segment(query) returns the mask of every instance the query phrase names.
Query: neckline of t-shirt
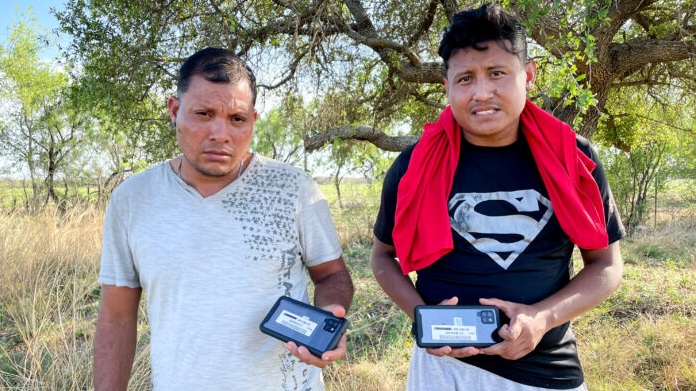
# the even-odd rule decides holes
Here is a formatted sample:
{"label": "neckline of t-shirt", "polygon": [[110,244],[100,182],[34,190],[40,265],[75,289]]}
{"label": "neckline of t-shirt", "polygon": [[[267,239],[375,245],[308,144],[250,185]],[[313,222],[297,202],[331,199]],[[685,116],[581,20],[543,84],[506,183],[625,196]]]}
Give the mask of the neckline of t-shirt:
{"label": "neckline of t-shirt", "polygon": [[465,150],[496,153],[499,152],[505,152],[509,150],[515,150],[525,146],[526,144],[526,139],[521,131],[518,137],[513,143],[507,145],[501,146],[486,146],[476,145],[471,143],[462,136],[461,143],[461,150]]}
{"label": "neckline of t-shirt", "polygon": [[222,194],[226,193],[229,189],[237,186],[241,186],[244,179],[248,172],[252,171],[258,163],[257,153],[251,152],[251,157],[249,163],[240,176],[214,194],[204,198],[199,192],[180,177],[174,170],[168,160],[165,164],[169,166],[168,168],[169,174],[174,177],[176,182],[185,192],[202,201],[209,201],[214,200]]}

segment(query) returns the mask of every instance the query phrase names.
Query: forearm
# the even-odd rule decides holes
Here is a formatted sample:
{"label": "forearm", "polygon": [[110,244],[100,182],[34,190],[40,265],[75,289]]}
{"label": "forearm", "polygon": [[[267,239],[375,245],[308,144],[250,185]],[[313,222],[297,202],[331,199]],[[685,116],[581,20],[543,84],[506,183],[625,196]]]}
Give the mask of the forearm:
{"label": "forearm", "polygon": [[373,273],[378,283],[384,292],[413,320],[414,318],[414,308],[418,305],[424,304],[424,302],[416,290],[409,276],[403,274],[396,259],[392,256],[382,253],[377,253],[373,251],[372,258],[372,267]]}
{"label": "forearm", "polygon": [[314,297],[314,305],[318,307],[324,307],[333,304],[340,304],[347,312],[351,305],[354,292],[353,284],[348,270],[342,270],[329,275],[322,279],[315,282]]}
{"label": "forearm", "polygon": [[98,321],[94,343],[94,381],[95,391],[126,391],[132,367],[135,352],[137,328],[136,322],[109,322],[101,320]]}
{"label": "forearm", "polygon": [[137,331],[137,313],[142,290],[138,288],[119,287],[111,285],[102,285],[101,301],[94,343],[94,381],[95,391],[126,391],[132,367],[135,351]]}
{"label": "forearm", "polygon": [[558,326],[571,320],[594,308],[608,298],[620,285],[623,270],[618,242],[610,245],[605,256],[585,263],[584,268],[563,288],[551,296],[535,304],[539,310],[546,314],[548,329]]}

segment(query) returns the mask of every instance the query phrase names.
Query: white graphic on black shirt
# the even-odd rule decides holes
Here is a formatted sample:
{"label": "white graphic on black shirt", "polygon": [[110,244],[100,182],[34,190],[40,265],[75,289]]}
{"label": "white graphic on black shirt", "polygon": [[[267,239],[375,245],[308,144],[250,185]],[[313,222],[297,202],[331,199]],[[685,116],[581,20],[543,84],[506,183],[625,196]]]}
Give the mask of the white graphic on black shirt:
{"label": "white graphic on black shirt", "polygon": [[[468,241],[478,250],[487,255],[500,266],[507,270],[515,260],[528,246],[545,226],[553,214],[553,210],[549,200],[533,189],[508,192],[476,193],[459,193],[454,195],[448,204],[452,229]],[[511,205],[516,212],[503,215],[494,215],[489,212],[482,212],[480,206],[488,202],[509,204],[500,210],[509,210]],[[500,239],[506,236],[515,239],[508,241]],[[537,216],[543,212],[541,218]]]}

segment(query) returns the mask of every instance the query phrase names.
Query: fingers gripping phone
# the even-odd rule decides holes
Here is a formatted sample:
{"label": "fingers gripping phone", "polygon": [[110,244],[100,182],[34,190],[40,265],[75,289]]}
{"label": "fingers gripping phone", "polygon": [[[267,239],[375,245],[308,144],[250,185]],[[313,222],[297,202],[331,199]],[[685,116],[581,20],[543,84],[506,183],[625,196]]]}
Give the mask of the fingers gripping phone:
{"label": "fingers gripping phone", "polygon": [[478,347],[486,347],[502,341],[498,334],[501,323],[498,308],[494,306],[481,306],[420,305],[415,307],[415,333],[417,345],[422,348],[449,346],[454,348],[471,346]]}
{"label": "fingers gripping phone", "polygon": [[284,342],[293,341],[299,346],[305,346],[313,355],[320,357],[324,352],[335,349],[341,337],[348,327],[348,321],[344,318],[337,317],[329,312],[286,296],[280,296],[260,325],[260,331]]}

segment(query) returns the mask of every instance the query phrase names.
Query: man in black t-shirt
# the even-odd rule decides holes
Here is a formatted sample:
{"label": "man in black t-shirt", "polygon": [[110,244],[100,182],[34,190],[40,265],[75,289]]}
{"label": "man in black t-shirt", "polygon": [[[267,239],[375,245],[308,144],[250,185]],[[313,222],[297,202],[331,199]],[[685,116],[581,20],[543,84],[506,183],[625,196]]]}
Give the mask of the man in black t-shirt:
{"label": "man in black t-shirt", "polygon": [[[496,306],[511,320],[498,331],[503,341],[487,348],[414,348],[409,371],[408,390],[491,390],[586,389],[570,321],[603,301],[620,285],[622,268],[618,241],[625,235],[604,172],[589,142],[526,99],[526,92],[532,89],[536,73],[535,62],[526,60],[526,40],[520,20],[493,4],[457,14],[439,46],[446,73],[444,82],[450,104],[436,123],[427,125],[420,142],[400,154],[385,177],[380,211],[374,228],[375,240],[372,257],[373,272],[384,291],[413,319],[416,304],[468,305],[483,304]],[[574,246],[578,246],[585,267],[572,279],[571,259]],[[407,274],[413,270],[418,274],[415,286]]]}

